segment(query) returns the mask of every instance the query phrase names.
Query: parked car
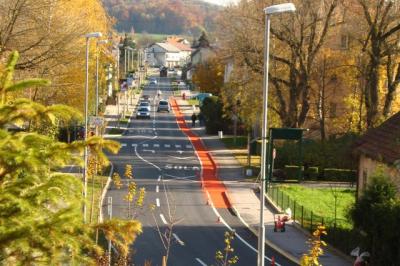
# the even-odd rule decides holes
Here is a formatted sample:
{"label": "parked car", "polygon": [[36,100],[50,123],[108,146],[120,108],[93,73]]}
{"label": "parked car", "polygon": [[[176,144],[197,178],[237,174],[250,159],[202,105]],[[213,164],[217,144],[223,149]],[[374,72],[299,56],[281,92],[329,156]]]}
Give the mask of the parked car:
{"label": "parked car", "polygon": [[140,101],[139,105],[139,109],[142,108],[147,108],[150,113],[151,107],[150,102],[145,100],[141,100],[143,101]]}
{"label": "parked car", "polygon": [[199,93],[192,98],[194,98],[198,100],[199,101],[199,105],[201,106],[205,98],[213,96],[211,93]]}
{"label": "parked car", "polygon": [[150,119],[150,110],[146,107],[139,107],[137,111],[136,118],[146,118]]}
{"label": "parked car", "polygon": [[170,112],[170,105],[168,101],[166,100],[160,100],[158,105],[157,112],[165,111]]}
{"label": "parked car", "polygon": [[155,79],[150,79],[150,80],[149,84],[152,85],[156,85],[157,84],[157,80]]}

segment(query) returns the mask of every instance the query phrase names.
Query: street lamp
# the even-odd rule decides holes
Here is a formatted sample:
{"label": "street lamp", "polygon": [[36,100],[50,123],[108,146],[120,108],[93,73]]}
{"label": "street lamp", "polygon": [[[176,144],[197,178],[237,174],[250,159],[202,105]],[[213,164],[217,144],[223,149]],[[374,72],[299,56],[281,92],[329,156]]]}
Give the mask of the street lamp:
{"label": "street lamp", "polygon": [[[88,98],[89,90],[88,86],[89,76],[89,42],[90,38],[98,38],[102,37],[102,33],[100,32],[93,32],[85,35],[86,41],[86,67],[85,90],[85,104],[84,113],[85,119],[84,136],[84,140],[88,139],[87,138],[88,132]],[[84,202],[83,213],[84,223],[86,223],[86,216],[87,210],[86,205],[87,191],[88,159],[88,150],[87,146],[85,146],[84,153],[84,167],[83,171],[84,189],[83,193],[84,195]]]}
{"label": "street lamp", "polygon": [[261,182],[260,205],[260,222],[259,226],[258,247],[258,266],[264,266],[265,242],[264,209],[265,205],[266,175],[266,167],[269,167],[268,162],[266,162],[266,151],[267,125],[268,91],[268,79],[269,57],[269,46],[270,24],[270,15],[277,14],[287,12],[294,12],[296,9],[293,3],[287,3],[281,4],[269,6],[264,9],[265,17],[264,61],[263,103],[263,116],[262,139],[261,167]]}
{"label": "street lamp", "polygon": [[99,102],[99,53],[98,49],[99,45],[103,44],[107,44],[108,42],[108,40],[100,40],[96,42],[96,94],[95,92],[96,96],[95,112],[95,116],[98,116]]}

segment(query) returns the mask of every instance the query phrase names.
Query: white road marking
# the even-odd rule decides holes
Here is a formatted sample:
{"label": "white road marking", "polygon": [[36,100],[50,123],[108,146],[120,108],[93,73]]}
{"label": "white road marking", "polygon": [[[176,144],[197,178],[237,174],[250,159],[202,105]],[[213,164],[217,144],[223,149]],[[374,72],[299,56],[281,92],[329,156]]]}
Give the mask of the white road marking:
{"label": "white road marking", "polygon": [[[136,156],[142,160],[143,161],[151,165],[157,169],[157,170],[161,171],[161,168],[154,164],[146,160],[142,157],[141,157],[137,151],[137,146],[134,147],[136,148],[134,148]],[[153,139],[157,138],[157,136],[155,136],[151,139]]]}
{"label": "white road marking", "polygon": [[199,167],[195,166],[193,166],[192,169],[195,170],[199,170]]}
{"label": "white road marking", "polygon": [[186,244],[174,233],[173,232],[173,236],[176,240],[181,246],[184,246]]}
{"label": "white road marking", "polygon": [[187,160],[193,158],[193,156],[186,157],[182,157],[170,156],[170,155],[168,156],[178,160]]}
{"label": "white road marking", "polygon": [[155,150],[151,150],[143,149],[144,152],[150,152],[154,154],[155,152]]}
{"label": "white road marking", "polygon": [[198,261],[202,266],[206,266],[208,265],[201,260],[202,259],[196,258],[197,263]]}
{"label": "white road marking", "polygon": [[186,166],[185,165],[183,169],[186,170],[189,168]]}
{"label": "white road marking", "polygon": [[171,165],[167,164],[165,167],[165,169],[172,169],[174,167]]}
{"label": "white road marking", "polygon": [[158,148],[159,146],[159,144],[154,144],[153,146],[154,148]]}
{"label": "white road marking", "polygon": [[157,194],[159,191],[159,186],[157,184],[156,189]]}
{"label": "white road marking", "polygon": [[165,149],[166,148],[170,148],[172,146],[169,144],[164,144]]}
{"label": "white road marking", "polygon": [[168,224],[163,214],[160,214],[161,219],[164,224]]}
{"label": "white road marking", "polygon": [[176,165],[173,167],[176,171],[178,168],[178,166]]}
{"label": "white road marking", "polygon": [[125,143],[121,143],[122,148],[123,147],[126,147],[128,145]]}
{"label": "white road marking", "polygon": [[160,207],[160,202],[159,198],[156,198],[156,206],[159,207]]}
{"label": "white road marking", "polygon": [[182,152],[184,151],[178,150],[176,151],[180,154],[184,153]]}
{"label": "white road marking", "polygon": [[142,144],[143,147],[149,147],[149,144]]}
{"label": "white road marking", "polygon": [[186,145],[187,150],[188,149],[192,149],[192,145]]}
{"label": "white road marking", "polygon": [[181,145],[177,144],[176,143],[175,148],[181,148]]}
{"label": "white road marking", "polygon": [[130,146],[134,147],[137,147],[137,144],[133,144]]}
{"label": "white road marking", "polygon": [[161,175],[159,176],[157,181],[159,182],[160,181],[162,176]]}

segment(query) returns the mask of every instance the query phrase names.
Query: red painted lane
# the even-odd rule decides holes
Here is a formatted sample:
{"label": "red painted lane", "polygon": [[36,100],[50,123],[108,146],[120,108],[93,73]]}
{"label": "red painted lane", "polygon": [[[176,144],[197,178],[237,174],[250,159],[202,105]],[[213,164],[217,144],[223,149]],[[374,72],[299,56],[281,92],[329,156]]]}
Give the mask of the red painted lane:
{"label": "red painted lane", "polygon": [[175,99],[171,100],[171,105],[174,112],[178,124],[183,133],[188,137],[197,153],[202,166],[201,180],[203,189],[208,192],[215,207],[218,208],[230,208],[231,206],[229,201],[227,198],[226,188],[222,182],[218,179],[217,174],[217,167],[212,157],[204,146],[199,137],[191,131],[188,127],[186,123],[183,115],[180,111],[179,107]]}

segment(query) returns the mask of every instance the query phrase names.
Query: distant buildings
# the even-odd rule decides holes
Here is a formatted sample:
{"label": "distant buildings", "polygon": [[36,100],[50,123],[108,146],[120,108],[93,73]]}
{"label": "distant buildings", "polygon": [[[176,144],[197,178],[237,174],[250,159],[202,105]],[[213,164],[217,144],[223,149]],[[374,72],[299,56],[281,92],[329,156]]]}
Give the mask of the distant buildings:
{"label": "distant buildings", "polygon": [[181,67],[185,65],[190,59],[190,55],[192,51],[188,41],[182,38],[176,37],[170,37],[164,42],[153,43],[145,49],[145,57],[148,65],[155,67],[165,66],[168,67]]}

